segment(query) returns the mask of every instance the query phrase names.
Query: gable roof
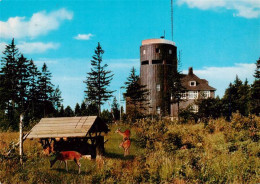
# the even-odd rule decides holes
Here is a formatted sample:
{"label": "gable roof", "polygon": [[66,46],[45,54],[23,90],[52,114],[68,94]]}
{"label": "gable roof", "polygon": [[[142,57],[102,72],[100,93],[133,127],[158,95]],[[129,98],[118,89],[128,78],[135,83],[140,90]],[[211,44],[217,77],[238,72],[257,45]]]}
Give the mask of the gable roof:
{"label": "gable roof", "polygon": [[[193,91],[205,91],[205,90],[210,91],[214,91],[217,90],[209,85],[207,80],[205,79],[201,79],[197,76],[194,73],[193,75],[193,71],[192,68],[189,68],[189,73],[187,74],[183,74],[182,77],[181,81],[183,86],[186,90]],[[190,81],[196,81],[196,86],[190,86]]]}
{"label": "gable roof", "polygon": [[99,117],[95,116],[85,116],[81,117],[70,117],[48,118],[42,118],[39,123],[34,126],[30,132],[30,133],[27,138],[31,139],[32,138],[52,138],[73,137],[85,137],[88,133],[101,132],[106,132],[106,134],[109,130],[107,126]]}

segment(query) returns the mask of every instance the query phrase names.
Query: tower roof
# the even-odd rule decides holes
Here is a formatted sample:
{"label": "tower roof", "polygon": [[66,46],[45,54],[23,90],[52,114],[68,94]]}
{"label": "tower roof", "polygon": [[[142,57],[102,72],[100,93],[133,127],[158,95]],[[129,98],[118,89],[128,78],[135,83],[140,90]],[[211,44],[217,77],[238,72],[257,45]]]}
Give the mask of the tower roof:
{"label": "tower roof", "polygon": [[147,39],[142,41],[142,45],[157,44],[159,43],[166,44],[174,45],[175,47],[175,42],[169,40],[163,39]]}

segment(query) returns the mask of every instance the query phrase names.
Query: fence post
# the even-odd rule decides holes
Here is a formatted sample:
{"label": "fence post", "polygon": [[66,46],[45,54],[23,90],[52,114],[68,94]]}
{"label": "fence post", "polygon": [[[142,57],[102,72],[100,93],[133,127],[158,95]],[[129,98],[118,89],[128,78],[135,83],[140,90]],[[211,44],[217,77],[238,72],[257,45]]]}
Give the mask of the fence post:
{"label": "fence post", "polygon": [[20,129],[19,139],[20,143],[19,144],[19,149],[20,163],[23,164],[23,122],[24,116],[22,113],[20,116],[19,131]]}

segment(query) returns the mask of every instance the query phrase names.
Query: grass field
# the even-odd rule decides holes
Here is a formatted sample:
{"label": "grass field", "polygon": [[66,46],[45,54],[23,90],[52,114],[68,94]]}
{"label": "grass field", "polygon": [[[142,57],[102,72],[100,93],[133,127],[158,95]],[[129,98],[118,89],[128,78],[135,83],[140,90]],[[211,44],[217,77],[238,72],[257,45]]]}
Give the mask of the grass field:
{"label": "grass field", "polygon": [[[106,152],[103,165],[98,166],[95,160],[81,160],[81,174],[78,174],[78,168],[74,162],[69,162],[69,172],[66,172],[63,164],[56,163],[52,169],[50,169],[49,158],[41,154],[42,149],[37,141],[31,140],[26,140],[24,144],[24,149],[27,159],[22,168],[17,158],[0,160],[0,183],[121,183],[125,184],[130,183],[259,183],[260,159],[259,130],[259,125],[260,121],[259,117],[253,117],[249,118],[243,117],[238,114],[234,114],[230,123],[223,119],[211,120],[204,124],[203,123],[195,124],[191,122],[188,124],[180,124],[167,120],[160,121],[144,120],[140,120],[134,125],[116,125],[110,126],[111,131],[104,138],[109,140],[105,144]],[[122,129],[130,128],[132,133],[131,138],[132,142],[129,156],[123,157],[123,149],[118,147],[122,140],[122,137],[114,132],[119,126]],[[0,153],[3,153],[10,142],[18,140],[18,133],[0,133]]]}

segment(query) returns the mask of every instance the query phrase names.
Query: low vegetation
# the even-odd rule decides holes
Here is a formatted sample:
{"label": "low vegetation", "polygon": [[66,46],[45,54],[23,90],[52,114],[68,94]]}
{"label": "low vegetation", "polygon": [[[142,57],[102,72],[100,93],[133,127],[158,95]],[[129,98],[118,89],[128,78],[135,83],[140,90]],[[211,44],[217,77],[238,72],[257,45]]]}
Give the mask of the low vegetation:
{"label": "low vegetation", "polygon": [[[174,183],[259,183],[260,148],[259,143],[259,132],[260,118],[256,116],[244,117],[237,113],[234,113],[229,123],[224,119],[210,120],[205,123],[196,123],[178,124],[177,122],[169,120],[153,120],[147,119],[139,120],[133,125],[129,126],[124,124],[114,125],[110,127],[111,130],[105,138],[109,140],[105,145],[106,152],[103,164],[98,164],[93,160],[81,159],[82,171],[79,175],[77,165],[73,162],[69,162],[69,172],[66,172],[63,164],[56,163],[51,170],[50,167],[49,158],[42,155],[42,150],[39,143],[33,140],[26,140],[24,146],[26,155],[23,167],[20,166],[17,153],[12,153],[11,158],[7,158],[3,155],[12,142],[18,140],[18,133],[0,133],[0,148],[1,153],[0,162],[0,182],[3,183],[161,183],[165,182]],[[122,140],[121,136],[114,132],[119,126],[123,129],[130,128],[132,133],[131,138],[130,156],[124,157],[122,148],[118,147]]]}

